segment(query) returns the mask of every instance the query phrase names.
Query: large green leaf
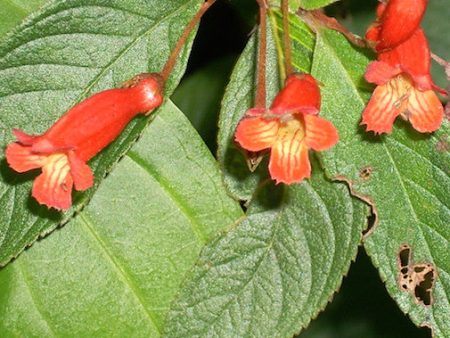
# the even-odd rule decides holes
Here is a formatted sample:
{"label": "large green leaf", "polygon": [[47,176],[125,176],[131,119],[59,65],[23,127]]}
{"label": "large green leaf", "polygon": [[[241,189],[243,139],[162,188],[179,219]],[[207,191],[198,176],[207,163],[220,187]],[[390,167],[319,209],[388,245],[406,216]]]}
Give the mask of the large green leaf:
{"label": "large green leaf", "polygon": [[4,34],[8,32],[22,21],[27,15],[36,10],[44,4],[47,0],[0,0],[0,40]]}
{"label": "large green leaf", "polygon": [[[224,174],[224,180],[232,196],[241,200],[249,200],[258,184],[267,174],[267,168],[262,164],[255,173],[249,172],[243,155],[234,142],[234,131],[239,121],[248,109],[254,105],[254,97],[256,88],[257,40],[253,35],[237,63],[225,92],[219,119],[218,150],[218,158]],[[267,73],[267,107],[280,88],[280,76],[277,51],[281,49],[280,41],[281,27],[281,17],[279,11],[271,11],[268,30]],[[294,56],[296,61],[293,66],[299,70],[308,72],[311,66],[310,59],[314,46],[314,37],[310,30],[296,16],[291,16],[290,20],[293,42]]]}
{"label": "large green leaf", "polygon": [[[328,182],[319,167],[315,166],[314,174],[311,180],[291,187],[270,185],[266,194],[259,194],[250,216],[241,222],[237,227],[208,244],[192,272],[188,275],[186,283],[168,315],[165,332],[165,337],[290,337],[308,324],[325,306],[339,286],[355,254],[366,219],[366,208],[364,204],[351,198],[345,185]],[[274,203],[268,202],[267,195],[273,200],[274,194],[281,198]]]}
{"label": "large green leaf", "polygon": [[225,193],[216,162],[182,113],[170,102],[165,105],[142,135],[140,140],[121,161],[108,179],[103,182],[88,207],[62,229],[56,231],[50,237],[36,243],[13,262],[0,271],[0,337],[158,337],[163,327],[164,317],[185,273],[194,263],[205,242],[214,234],[229,227],[242,215],[241,208]]}
{"label": "large green leaf", "polygon": [[[372,203],[377,215],[377,224],[365,242],[365,247],[386,283],[387,289],[403,311],[408,314],[417,325],[429,325],[434,331],[435,336],[446,337],[450,331],[450,261],[450,178],[450,156],[448,150],[449,123],[445,121],[440,130],[430,135],[416,133],[409,124],[400,122],[395,124],[393,134],[379,137],[366,133],[359,125],[362,111],[370,94],[363,79],[363,75],[369,60],[361,51],[356,49],[337,33],[323,30],[318,36],[314,56],[312,72],[323,83],[322,92],[323,96],[322,115],[334,122],[340,132],[340,143],[331,150],[322,154],[322,161],[330,176],[347,181],[355,193]],[[405,243],[412,248],[414,263],[431,263],[437,271],[437,279],[432,292],[434,301],[430,307],[417,302],[414,296],[401,289],[398,281],[400,272],[397,262],[400,248]]]}
{"label": "large green leaf", "polygon": [[[29,133],[42,133],[66,110],[90,94],[109,87],[114,87],[137,73],[160,70],[186,23],[192,17],[201,0],[158,1],[154,0],[141,1],[137,0],[107,2],[96,0],[74,0],[70,1],[53,1],[21,26],[0,45],[0,111],[0,146],[2,158],[4,146],[12,140],[11,128],[19,128]],[[68,219],[73,212],[57,213],[37,204],[30,196],[31,175],[19,175],[8,168],[6,162],[2,160],[0,183],[0,266],[5,264],[39,236],[47,233]],[[91,163],[96,177],[95,188],[119,157],[123,155],[145,126],[148,120],[141,118],[133,121],[118,139]],[[167,93],[171,92],[182,74],[188,57],[187,49],[183,54],[173,77],[168,84]],[[80,209],[95,191],[94,187],[86,193],[75,196],[75,209]]]}

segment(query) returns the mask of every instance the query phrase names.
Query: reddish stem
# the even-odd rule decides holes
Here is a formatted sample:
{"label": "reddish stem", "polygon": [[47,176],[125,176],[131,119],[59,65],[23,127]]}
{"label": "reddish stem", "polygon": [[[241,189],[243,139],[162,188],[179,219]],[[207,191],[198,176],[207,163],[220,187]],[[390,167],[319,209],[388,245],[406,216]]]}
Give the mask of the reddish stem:
{"label": "reddish stem", "polygon": [[281,5],[283,21],[284,40],[285,57],[285,61],[286,77],[287,77],[293,73],[292,58],[292,51],[290,35],[289,30],[289,5],[288,0],[282,0]]}
{"label": "reddish stem", "polygon": [[258,71],[257,80],[257,90],[255,102],[255,108],[266,108],[266,61],[267,39],[266,32],[267,34],[267,22],[266,18],[267,10],[267,5],[265,0],[257,0],[259,7],[260,30],[259,39],[258,64],[257,73]]}
{"label": "reddish stem", "polygon": [[182,48],[185,44],[189,36],[192,31],[197,25],[205,12],[213,5],[216,0],[208,0],[203,3],[201,7],[192,20],[188,24],[180,37],[171,53],[169,58],[160,74],[164,82],[168,79],[175,65],[180,52]]}
{"label": "reddish stem", "polygon": [[320,10],[314,10],[308,11],[301,9],[296,13],[308,24],[308,26],[316,32],[317,32],[320,27],[325,27],[336,31],[342,34],[352,43],[357,46],[362,47],[367,47],[365,40],[354,34],[341,24],[334,18],[329,17]]}

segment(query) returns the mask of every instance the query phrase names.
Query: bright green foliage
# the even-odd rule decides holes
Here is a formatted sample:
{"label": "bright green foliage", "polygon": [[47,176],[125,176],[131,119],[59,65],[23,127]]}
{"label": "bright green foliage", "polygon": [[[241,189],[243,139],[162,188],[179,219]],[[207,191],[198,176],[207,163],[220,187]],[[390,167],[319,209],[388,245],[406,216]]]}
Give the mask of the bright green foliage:
{"label": "bright green foliage", "polygon": [[19,336],[34,337],[158,337],[163,327],[165,315],[187,270],[194,264],[200,250],[209,238],[219,231],[229,228],[242,214],[238,204],[228,197],[222,185],[217,165],[206,147],[180,111],[170,101],[162,108],[136,144],[99,188],[88,207],[67,225],[34,245],[0,272],[0,330],[2,338]]}
{"label": "bright green foliage", "polygon": [[[322,116],[331,120],[339,130],[340,142],[330,151],[322,153],[321,158],[329,176],[344,179],[350,184],[354,192],[370,201],[376,211],[378,223],[365,241],[365,246],[386,284],[389,292],[396,300],[403,311],[408,314],[417,325],[430,325],[438,337],[443,337],[450,332],[450,300],[448,296],[450,292],[450,193],[450,156],[448,148],[449,123],[445,122],[439,131],[430,135],[419,134],[407,123],[399,121],[395,124],[393,135],[379,136],[367,133],[358,124],[370,93],[363,77],[369,59],[353,47],[339,34],[329,31],[321,31],[317,39],[312,72],[323,84]],[[412,295],[400,289],[398,283],[399,271],[397,263],[399,249],[403,243],[412,247],[414,263],[430,262],[436,267],[438,276],[433,292],[434,303],[428,307],[416,302]],[[371,171],[368,176],[363,173],[364,169]]]}
{"label": "bright green foliage", "polygon": [[[223,101],[219,121],[218,150],[218,156],[224,175],[224,181],[233,197],[237,199],[246,200],[250,199],[257,185],[267,174],[267,165],[262,163],[256,172],[252,173],[248,170],[243,154],[234,143],[234,131],[239,121],[250,107],[254,106],[254,95],[256,88],[257,60],[257,41],[253,36],[242,54],[231,76],[231,80],[226,90]],[[267,73],[267,107],[280,88],[280,76],[277,50],[281,50],[281,18],[279,12],[273,10],[270,16],[268,32]],[[314,37],[310,30],[296,17],[292,16],[290,21],[295,50],[294,55],[296,59],[294,65],[298,70],[308,72],[311,66],[310,61],[314,46]]]}
{"label": "bright green foliage", "polygon": [[316,164],[312,180],[288,187],[268,185],[266,193],[260,193],[254,202],[252,213],[234,229],[208,244],[186,282],[167,319],[165,337],[290,337],[307,325],[325,306],[339,286],[356,252],[366,220],[367,209],[364,204],[351,198],[345,185],[328,181]]}
{"label": "bright green foliage", "polygon": [[[169,54],[185,25],[195,12],[200,0],[185,0],[162,2],[158,0],[138,1],[124,1],[101,5],[96,1],[54,1],[23,24],[16,32],[0,44],[0,111],[0,157],[6,144],[13,140],[11,128],[18,128],[30,133],[42,133],[61,115],[72,106],[89,95],[103,89],[119,86],[122,82],[141,72],[161,70]],[[30,198],[31,175],[18,175],[7,168],[6,162],[2,160],[0,183],[0,266],[5,264],[39,236],[49,232],[69,218],[73,210],[63,214],[50,211]],[[135,119],[117,140],[92,162],[97,186],[117,161],[128,149],[147,123],[147,119]],[[172,91],[182,74],[188,56],[185,51],[168,85],[168,93]],[[87,192],[75,198],[75,210],[86,204],[96,188],[92,188]]]}

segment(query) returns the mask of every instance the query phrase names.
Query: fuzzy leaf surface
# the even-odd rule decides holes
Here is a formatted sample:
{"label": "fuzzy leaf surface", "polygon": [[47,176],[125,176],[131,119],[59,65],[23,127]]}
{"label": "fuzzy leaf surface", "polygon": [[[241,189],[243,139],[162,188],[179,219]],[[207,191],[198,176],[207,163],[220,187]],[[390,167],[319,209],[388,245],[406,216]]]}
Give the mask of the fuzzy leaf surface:
{"label": "fuzzy leaf surface", "polygon": [[[396,121],[392,135],[376,136],[367,133],[359,125],[362,112],[373,88],[364,81],[363,77],[369,58],[364,55],[365,51],[357,50],[337,33],[324,30],[318,35],[314,57],[312,72],[322,83],[322,115],[333,122],[340,132],[340,142],[331,150],[321,154],[322,162],[330,177],[347,180],[354,192],[370,202],[376,210],[378,223],[366,240],[365,246],[386,285],[389,292],[404,313],[408,314],[417,325],[427,325],[432,328],[436,337],[446,337],[450,331],[450,267],[450,156],[448,148],[449,122],[445,121],[440,130],[432,134],[420,134],[414,131],[408,122]],[[401,289],[398,280],[400,272],[397,261],[400,248],[404,244],[411,246],[414,263],[431,263],[437,272],[437,279],[432,292],[434,301],[429,307],[417,301],[413,295]],[[362,175],[369,170],[371,175]]]}
{"label": "fuzzy leaf surface", "polygon": [[202,247],[210,237],[232,225],[242,214],[240,207],[225,192],[216,162],[198,135],[181,112],[169,101],[160,111],[133,147],[99,188],[88,207],[68,224],[43,240],[36,243],[13,262],[0,271],[0,331],[2,337],[159,337],[167,310],[177,291],[184,274],[194,263]]}
{"label": "fuzzy leaf surface", "polygon": [[258,195],[250,209],[250,215],[233,229],[207,245],[193,270],[188,276],[178,299],[174,302],[166,322],[165,337],[291,337],[307,325],[325,306],[339,286],[356,252],[366,219],[367,209],[361,201],[351,199],[346,185],[328,182],[319,166],[315,166],[314,175],[310,181],[288,187],[270,185],[267,191]]}
{"label": "fuzzy leaf surface", "polygon": [[[30,134],[39,134],[45,131],[69,108],[91,94],[107,88],[120,86],[122,82],[141,72],[160,71],[169,54],[185,25],[194,14],[201,0],[177,0],[169,1],[145,0],[119,1],[107,2],[96,0],[49,1],[39,12],[35,13],[0,44],[0,112],[0,191],[0,266],[4,265],[40,236],[50,232],[58,225],[67,221],[74,210],[63,213],[48,210],[45,206],[40,206],[30,195],[33,174],[20,175],[9,169],[3,157],[4,147],[13,140],[11,128],[19,128]],[[121,136],[90,163],[96,177],[95,186],[85,193],[74,196],[74,209],[79,209],[86,204],[105,175],[129,148],[148,122],[146,118],[138,118],[131,122]],[[186,49],[167,86],[167,95],[171,92],[183,73],[188,54]]]}

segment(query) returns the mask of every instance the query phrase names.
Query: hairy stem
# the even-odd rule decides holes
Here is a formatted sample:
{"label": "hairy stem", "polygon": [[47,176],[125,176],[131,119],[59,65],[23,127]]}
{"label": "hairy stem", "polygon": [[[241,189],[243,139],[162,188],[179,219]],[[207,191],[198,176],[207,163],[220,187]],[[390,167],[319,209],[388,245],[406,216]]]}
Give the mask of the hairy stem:
{"label": "hairy stem", "polygon": [[160,74],[164,82],[168,79],[175,65],[180,52],[182,48],[185,44],[189,36],[192,31],[197,25],[205,12],[214,4],[216,0],[206,0],[202,5],[199,10],[194,17],[188,24],[180,37],[171,53],[169,58]]}
{"label": "hairy stem", "polygon": [[257,90],[255,102],[255,108],[265,108],[266,104],[266,62],[267,40],[267,5],[265,0],[257,0],[259,7],[259,17],[260,21],[259,38],[258,62],[257,71]]}

